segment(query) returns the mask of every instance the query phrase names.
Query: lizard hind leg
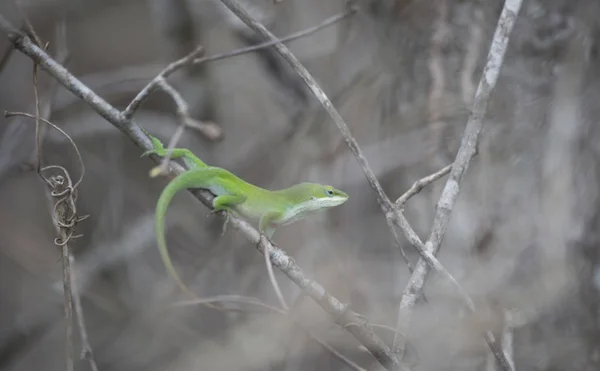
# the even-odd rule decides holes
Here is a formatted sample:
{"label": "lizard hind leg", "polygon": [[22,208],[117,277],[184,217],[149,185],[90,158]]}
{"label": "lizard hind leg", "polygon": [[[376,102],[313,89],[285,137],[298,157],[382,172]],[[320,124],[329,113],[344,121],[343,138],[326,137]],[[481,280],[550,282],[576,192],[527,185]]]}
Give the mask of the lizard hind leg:
{"label": "lizard hind leg", "polygon": [[231,208],[246,201],[247,197],[243,195],[233,194],[225,194],[217,196],[213,200],[213,206],[214,210],[210,213],[216,213],[220,211],[225,211],[226,215],[226,218],[224,222],[222,232],[222,237],[225,233],[230,219]]}
{"label": "lizard hind leg", "polygon": [[150,154],[155,154],[161,157],[165,157],[169,151],[170,153],[170,158],[173,159],[183,158],[186,165],[189,169],[198,168],[204,168],[209,167],[188,149],[184,148],[173,148],[169,150],[165,148],[162,142],[158,139],[152,136],[150,136],[153,145],[153,149],[145,152],[142,155],[142,157],[152,155]]}

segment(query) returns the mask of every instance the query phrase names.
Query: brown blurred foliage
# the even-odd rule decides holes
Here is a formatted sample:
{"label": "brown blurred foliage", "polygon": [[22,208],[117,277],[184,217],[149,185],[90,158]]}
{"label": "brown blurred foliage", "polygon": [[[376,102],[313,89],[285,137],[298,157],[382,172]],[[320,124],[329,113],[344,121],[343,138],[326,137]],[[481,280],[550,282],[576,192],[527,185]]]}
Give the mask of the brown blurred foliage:
{"label": "brown blurred foliage", "polygon": [[[596,124],[600,93],[598,46],[600,42],[599,4],[594,0],[524,0],[489,109],[478,155],[468,171],[439,259],[487,312],[477,323],[463,315],[455,290],[443,280],[431,274],[425,290],[429,302],[417,305],[410,339],[419,353],[419,370],[484,370],[487,350],[479,334],[490,326],[499,330],[502,310],[516,309],[525,315],[514,331],[514,359],[517,370],[588,370],[600,368],[598,209],[600,133]],[[152,221],[155,202],[166,181],[147,178],[151,163],[117,130],[61,87],[53,102],[52,121],[71,135],[82,153],[87,172],[79,193],[78,211],[92,216],[77,228],[84,236],[72,244],[91,344],[100,370],[255,370],[346,369],[344,365],[279,316],[253,309],[243,313],[219,312],[200,307],[171,307],[179,296],[166,275],[155,246]],[[342,207],[281,229],[274,240],[328,290],[376,323],[394,326],[399,298],[409,277],[370,187],[334,125],[297,78],[272,49],[181,71],[170,79],[190,104],[194,118],[220,123],[225,140],[214,143],[189,129],[180,143],[211,164],[224,167],[263,187],[281,187],[305,180],[332,184],[350,193],[350,201]],[[358,15],[288,45],[322,85],[346,121],[390,197],[396,198],[418,179],[450,163],[458,147],[473,96],[502,4],[501,0],[361,0]],[[57,23],[66,18],[70,71],[120,110],[162,67],[202,44],[210,55],[256,42],[252,34],[215,0],[87,0],[83,1],[33,0],[19,2],[42,39],[51,41]],[[30,120],[0,118],[0,366],[1,370],[64,370],[64,346],[60,250],[53,244],[54,234],[44,187],[26,165],[34,159],[34,128]],[[221,238],[221,220],[184,192],[174,202],[167,217],[170,253],[183,277],[199,295],[242,294],[277,303],[261,257],[247,240],[231,229]],[[274,34],[282,36],[314,25],[344,9],[344,0],[244,1]],[[1,35],[0,53],[10,53],[0,71],[0,109],[33,113],[32,61],[14,50],[11,54],[7,38]],[[366,368],[374,359],[308,299],[295,308],[299,317],[324,340]],[[166,94],[156,92],[136,115],[136,122],[166,141],[177,126],[174,106]],[[409,201],[405,214],[422,238],[428,232],[442,185],[441,180]],[[51,130],[44,141],[43,162],[61,164],[77,172],[77,158],[65,139]],[[0,12],[17,25],[23,22],[12,1],[4,0]],[[276,271],[282,289],[290,303],[298,299],[299,290]],[[40,92],[46,101],[50,77],[40,73]],[[387,330],[377,330],[387,342],[394,336]],[[79,360],[76,369],[87,370],[88,364]],[[406,242],[411,260],[418,257]]]}

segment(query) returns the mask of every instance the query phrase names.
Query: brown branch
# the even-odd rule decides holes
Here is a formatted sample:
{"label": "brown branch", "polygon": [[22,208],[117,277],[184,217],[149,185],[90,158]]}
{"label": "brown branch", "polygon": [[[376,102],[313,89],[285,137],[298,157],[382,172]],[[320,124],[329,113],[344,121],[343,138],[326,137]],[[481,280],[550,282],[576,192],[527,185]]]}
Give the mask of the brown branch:
{"label": "brown branch", "polygon": [[[436,208],[436,212],[431,233],[424,247],[425,251],[434,256],[438,253],[445,233],[447,229],[451,213],[458,197],[462,181],[472,158],[475,154],[479,136],[483,126],[483,120],[491,94],[495,86],[507,47],[510,35],[521,5],[521,0],[507,0],[500,16],[488,55],[487,61],[474,100],[472,111],[469,117],[463,138],[451,171]],[[399,308],[397,327],[400,333],[406,334],[410,323],[411,314],[417,297],[422,290],[429,267],[428,263],[424,258],[420,258],[415,269],[403,294]],[[495,354],[499,360],[504,371],[512,369],[502,354]],[[402,351],[403,342],[396,336],[394,343],[394,350]],[[485,337],[489,344],[495,344],[493,338]]]}
{"label": "brown branch", "polygon": [[[352,334],[384,365],[390,370],[405,369],[384,342],[374,332],[368,320],[351,311],[335,297],[329,293],[317,282],[307,277],[298,265],[281,250],[275,246],[269,245],[271,262],[304,291],[318,304],[326,311],[331,314],[336,323],[342,326],[352,323],[359,324],[345,329]],[[148,151],[153,149],[152,143],[144,131],[132,120],[127,118],[119,111],[96,94],[68,71],[38,47],[25,35],[14,28],[4,17],[0,16],[0,29],[5,31],[17,50],[28,56],[72,93],[84,101],[101,116],[125,134],[130,140],[144,151]],[[248,223],[232,216],[230,219],[232,224],[246,235],[247,239],[256,244],[259,238],[259,233]],[[202,203],[209,207],[214,196],[206,190],[190,190]],[[179,175],[184,169],[176,163],[170,163],[171,173]],[[159,162],[159,158],[152,156],[153,161]],[[263,252],[261,243],[259,250]],[[271,244],[267,241],[262,242],[266,244]]]}
{"label": "brown branch", "polygon": [[[313,94],[322,105],[331,117],[341,133],[351,151],[357,160],[369,183],[376,193],[378,202],[386,218],[390,219],[394,217],[393,206],[370,167],[367,160],[354,137],[352,135],[345,122],[323,90],[305,67],[299,61],[283,43],[282,43],[268,30],[261,23],[256,20],[241,6],[235,0],[220,0],[224,5],[237,16],[251,29],[258,35],[266,41],[274,42],[274,47],[281,56],[289,63],[291,67],[302,79]],[[388,370],[397,369],[402,366],[395,355],[387,352],[381,353],[381,349],[372,349],[365,345]]]}

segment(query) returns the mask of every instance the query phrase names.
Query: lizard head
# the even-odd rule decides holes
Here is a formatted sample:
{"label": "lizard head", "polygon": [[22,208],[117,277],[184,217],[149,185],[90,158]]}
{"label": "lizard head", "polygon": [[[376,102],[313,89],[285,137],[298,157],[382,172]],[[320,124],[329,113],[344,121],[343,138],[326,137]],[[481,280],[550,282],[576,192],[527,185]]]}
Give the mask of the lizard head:
{"label": "lizard head", "polygon": [[300,183],[282,191],[286,197],[294,205],[287,213],[286,218],[286,224],[304,217],[310,214],[340,205],[346,202],[349,196],[345,193],[331,186],[314,183]]}
{"label": "lizard head", "polygon": [[306,211],[317,211],[321,209],[334,207],[342,204],[346,202],[348,198],[347,194],[329,185],[324,185],[316,183],[301,183],[294,187],[297,192],[296,201],[307,209]]}
{"label": "lizard head", "polygon": [[313,184],[311,195],[308,201],[316,204],[319,208],[323,208],[334,207],[342,204],[346,202],[349,196],[345,193],[329,185]]}

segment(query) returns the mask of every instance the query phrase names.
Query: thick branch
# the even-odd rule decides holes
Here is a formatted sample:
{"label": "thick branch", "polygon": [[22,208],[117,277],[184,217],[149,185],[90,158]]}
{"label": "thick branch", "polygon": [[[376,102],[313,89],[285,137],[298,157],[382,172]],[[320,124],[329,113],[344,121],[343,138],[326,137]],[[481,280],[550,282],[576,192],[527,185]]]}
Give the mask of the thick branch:
{"label": "thick branch", "polygon": [[[336,322],[352,334],[389,370],[405,370],[391,351],[373,331],[369,322],[363,317],[351,311],[335,297],[330,294],[317,282],[306,277],[299,266],[281,250],[275,246],[269,244],[271,262],[302,289],[326,311],[331,314]],[[140,127],[131,119],[125,118],[119,111],[97,95],[63,67],[37,46],[26,36],[18,31],[0,15],[0,29],[5,31],[16,48],[36,62],[62,85],[85,102],[100,115],[120,130],[145,152],[153,148],[150,140]],[[232,224],[244,233],[248,239],[254,243],[258,243],[259,235],[257,231],[245,221],[231,217]],[[202,190],[195,190],[191,192],[203,203],[210,207],[213,196],[210,192]],[[183,171],[182,167],[174,163],[171,165],[171,172],[177,174]],[[152,157],[158,163],[161,159]],[[258,248],[263,252],[263,244]]]}

